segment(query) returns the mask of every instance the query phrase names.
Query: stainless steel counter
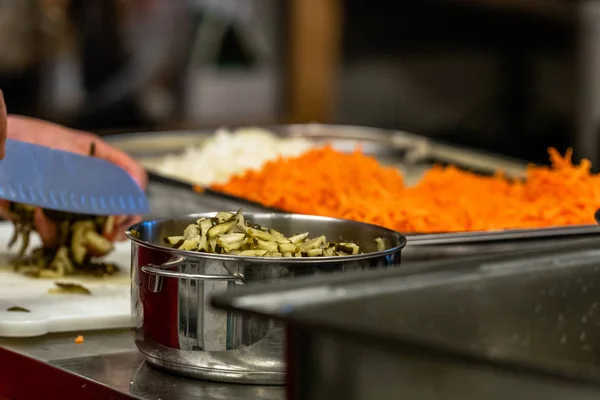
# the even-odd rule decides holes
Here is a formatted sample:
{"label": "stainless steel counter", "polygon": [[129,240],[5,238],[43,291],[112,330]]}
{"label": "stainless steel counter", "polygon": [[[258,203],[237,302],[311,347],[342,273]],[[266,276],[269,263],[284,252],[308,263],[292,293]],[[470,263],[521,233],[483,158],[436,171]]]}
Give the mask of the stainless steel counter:
{"label": "stainless steel counter", "polygon": [[285,399],[285,387],[278,387],[224,384],[180,378],[151,368],[143,360],[141,355],[134,346],[133,339],[129,330],[84,332],[84,343],[76,344],[74,340],[79,333],[55,334],[37,338],[0,338],[0,347],[13,351],[23,357],[40,361],[78,378],[82,385],[90,381],[106,386],[123,395],[122,398],[157,400],[178,399],[229,399],[233,400],[252,399],[266,400]]}

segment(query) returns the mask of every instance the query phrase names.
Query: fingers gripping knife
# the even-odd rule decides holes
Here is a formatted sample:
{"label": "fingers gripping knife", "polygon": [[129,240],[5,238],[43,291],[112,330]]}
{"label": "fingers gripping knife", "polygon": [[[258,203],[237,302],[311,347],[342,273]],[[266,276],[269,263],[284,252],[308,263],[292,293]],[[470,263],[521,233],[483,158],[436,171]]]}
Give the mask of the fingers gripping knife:
{"label": "fingers gripping knife", "polygon": [[142,215],[149,212],[148,200],[143,190],[125,170],[107,161],[98,158],[76,154],[43,146],[7,139],[5,157],[0,162],[0,198],[14,202],[33,205],[48,209],[77,213],[97,215]]}

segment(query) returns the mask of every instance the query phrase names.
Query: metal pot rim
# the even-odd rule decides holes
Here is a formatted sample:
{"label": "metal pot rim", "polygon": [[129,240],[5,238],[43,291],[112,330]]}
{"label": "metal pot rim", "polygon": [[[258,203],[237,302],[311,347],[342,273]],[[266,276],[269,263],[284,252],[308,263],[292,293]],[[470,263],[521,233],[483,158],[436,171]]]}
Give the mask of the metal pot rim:
{"label": "metal pot rim", "polygon": [[168,252],[173,254],[191,258],[217,260],[220,261],[242,261],[247,263],[268,264],[286,264],[335,263],[367,260],[393,254],[403,249],[407,245],[407,240],[405,236],[393,230],[376,225],[351,220],[311,215],[288,213],[243,213],[250,218],[255,217],[280,216],[286,218],[296,218],[318,220],[325,222],[342,222],[355,225],[357,229],[369,227],[380,231],[382,235],[395,236],[398,240],[398,245],[388,249],[381,251],[348,256],[315,257],[297,258],[267,257],[247,257],[235,255],[230,255],[203,253],[185,250],[173,249],[168,247],[147,242],[134,237],[131,233],[132,230],[140,230],[141,225],[149,223],[158,223],[172,220],[183,219],[197,219],[203,217],[213,217],[217,212],[199,213],[186,214],[178,217],[164,218],[143,221],[133,225],[125,232],[128,238],[133,242],[143,247]]}

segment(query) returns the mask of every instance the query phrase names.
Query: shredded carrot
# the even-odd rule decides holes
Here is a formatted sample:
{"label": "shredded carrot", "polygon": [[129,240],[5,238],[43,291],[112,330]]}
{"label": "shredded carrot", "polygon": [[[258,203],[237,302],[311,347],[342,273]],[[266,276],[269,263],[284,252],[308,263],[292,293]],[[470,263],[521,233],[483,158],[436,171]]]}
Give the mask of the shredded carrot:
{"label": "shredded carrot", "polygon": [[594,213],[600,206],[600,176],[590,173],[591,163],[585,159],[578,165],[573,165],[571,149],[563,156],[554,148],[549,149],[551,167],[529,166],[524,180],[512,180],[498,173],[493,176],[483,176],[452,167],[436,166],[429,170],[418,184],[407,188],[400,173],[396,168],[383,166],[375,159],[365,155],[359,150],[349,154],[336,151],[329,146],[310,150],[297,157],[283,158],[265,163],[259,171],[249,170],[232,178],[224,184],[213,185],[213,189],[290,212],[345,218],[380,225],[402,232],[419,232],[423,233],[469,231],[517,228],[534,228],[594,223]]}
{"label": "shredded carrot", "polygon": [[75,343],[80,344],[82,344],[84,341],[84,336],[80,335],[78,335],[75,339]]}

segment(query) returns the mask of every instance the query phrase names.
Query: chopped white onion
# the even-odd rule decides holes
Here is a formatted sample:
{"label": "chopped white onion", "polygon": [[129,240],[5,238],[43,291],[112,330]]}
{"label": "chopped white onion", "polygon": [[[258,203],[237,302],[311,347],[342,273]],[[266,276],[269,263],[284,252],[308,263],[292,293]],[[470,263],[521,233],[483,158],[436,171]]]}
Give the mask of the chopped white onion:
{"label": "chopped white onion", "polygon": [[169,176],[205,186],[217,183],[224,183],[234,175],[249,169],[260,169],[265,162],[276,159],[280,156],[297,156],[305,152],[313,146],[313,142],[300,138],[283,138],[267,130],[258,128],[242,128],[230,133],[225,129],[220,129],[209,139],[199,146],[188,147],[182,154],[169,155],[156,165],[157,172]]}

